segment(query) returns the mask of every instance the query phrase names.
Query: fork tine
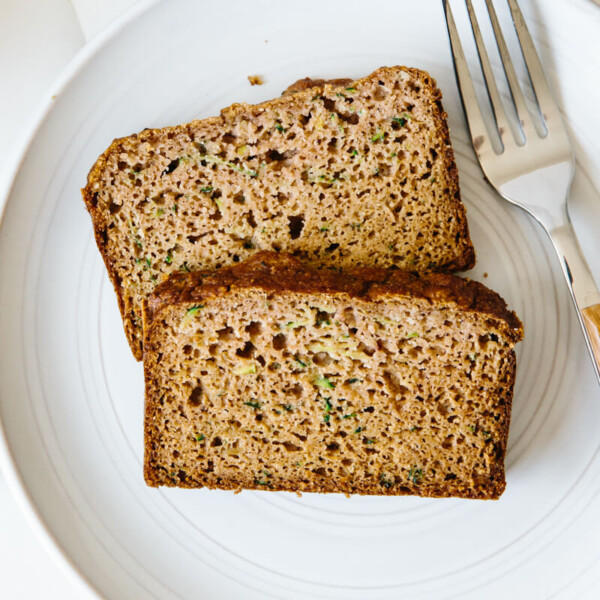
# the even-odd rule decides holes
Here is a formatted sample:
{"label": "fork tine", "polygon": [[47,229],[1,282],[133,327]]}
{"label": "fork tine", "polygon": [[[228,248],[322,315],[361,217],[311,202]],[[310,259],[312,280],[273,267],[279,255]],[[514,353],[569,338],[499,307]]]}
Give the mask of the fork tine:
{"label": "fork tine", "polygon": [[529,114],[522,91],[519,84],[518,80],[499,22],[496,12],[491,0],[485,0],[486,5],[491,21],[506,77],[508,81],[511,94],[521,126],[521,128],[526,139],[529,137],[531,129],[528,118]]}
{"label": "fork tine", "polygon": [[506,144],[505,136],[511,132],[510,128],[494,76],[475,12],[471,0],[466,0],[467,8],[475,40],[487,90],[491,102],[496,123],[503,145]]}
{"label": "fork tine", "polygon": [[486,153],[492,149],[481,111],[471,79],[459,35],[448,0],[444,0],[444,8],[456,75],[463,105],[466,115],[473,146],[477,155]]}
{"label": "fork tine", "polygon": [[[549,86],[543,68],[519,6],[516,0],[508,0],[512,18],[536,97],[543,118],[546,123],[556,117],[560,117],[559,110]],[[559,118],[558,123],[563,124]]]}

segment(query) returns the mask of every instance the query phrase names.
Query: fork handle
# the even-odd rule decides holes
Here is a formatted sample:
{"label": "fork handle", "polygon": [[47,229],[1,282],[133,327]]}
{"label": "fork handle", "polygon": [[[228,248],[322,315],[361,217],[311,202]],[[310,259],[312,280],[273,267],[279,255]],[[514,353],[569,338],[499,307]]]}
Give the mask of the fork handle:
{"label": "fork handle", "polygon": [[583,320],[589,336],[590,349],[595,360],[597,373],[600,379],[600,303],[585,308],[581,311],[582,313]]}
{"label": "fork handle", "polygon": [[595,369],[596,374],[600,383],[600,293],[577,240],[574,230],[567,215],[564,223],[550,231],[550,235],[560,260],[562,269],[568,285]]}

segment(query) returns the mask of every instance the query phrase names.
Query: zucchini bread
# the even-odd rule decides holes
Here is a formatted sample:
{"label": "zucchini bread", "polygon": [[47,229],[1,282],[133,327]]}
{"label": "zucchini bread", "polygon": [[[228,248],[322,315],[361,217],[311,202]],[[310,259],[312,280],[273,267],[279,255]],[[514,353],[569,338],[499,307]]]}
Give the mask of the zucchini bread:
{"label": "zucchini bread", "polygon": [[337,80],[333,83],[302,81],[281,97],[258,105],[236,104],[221,111],[221,115],[179,126],[148,130],[114,141],[92,168],[82,195],[92,218],[96,241],[116,291],[128,339],[136,359],[142,358],[141,300],[171,273],[234,264],[262,249],[291,252],[312,266],[346,269],[362,266],[395,266],[419,272],[464,270],[474,266],[474,254],[458,189],[458,177],[439,89],[424,71],[402,67],[382,68],[358,81]]}
{"label": "zucchini bread", "polygon": [[343,274],[330,270],[312,270],[285,253],[259,252],[243,263],[218,270],[175,274],[158,286],[144,304],[145,436],[145,479],[149,486],[174,486],[192,488],[251,489],[497,499],[505,488],[504,463],[516,366],[513,347],[522,338],[522,325],[500,296],[479,283],[444,274],[417,275],[394,269],[366,268]]}

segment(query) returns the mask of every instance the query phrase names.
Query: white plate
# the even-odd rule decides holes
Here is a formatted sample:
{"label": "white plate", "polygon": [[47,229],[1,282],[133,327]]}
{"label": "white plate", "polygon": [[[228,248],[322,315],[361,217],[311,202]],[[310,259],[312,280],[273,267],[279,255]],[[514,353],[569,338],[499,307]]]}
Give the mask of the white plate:
{"label": "white plate", "polygon": [[[45,535],[102,596],[112,599],[161,598],[479,598],[599,597],[600,591],[600,395],[561,276],[547,240],[530,219],[492,194],[475,163],[458,101],[440,2],[378,2],[368,11],[364,2],[311,0],[301,2],[192,0],[159,4],[122,23],[74,62],[32,138],[7,201],[0,233],[0,414],[5,430],[2,465],[26,510],[38,517]],[[383,64],[406,64],[430,70],[444,92],[469,220],[479,262],[471,275],[498,290],[523,319],[527,336],[521,346],[507,462],[508,489],[499,502],[326,496],[255,492],[157,490],[146,488],[142,478],[142,368],[130,355],[121,326],[115,298],[92,238],[90,221],[79,195],[89,168],[113,138],[147,127],[178,123],[213,114],[234,100],[259,101],[275,95],[300,76],[360,76]],[[544,1],[544,10],[523,0],[523,7],[576,143],[579,165],[572,196],[576,222],[596,274],[600,274],[597,236],[600,220],[597,192],[600,172],[589,160],[600,152],[600,122],[595,115],[598,92],[598,9],[585,0],[569,3]],[[263,74],[265,86],[249,87],[249,74]],[[579,56],[596,57],[596,65],[579,61]]]}

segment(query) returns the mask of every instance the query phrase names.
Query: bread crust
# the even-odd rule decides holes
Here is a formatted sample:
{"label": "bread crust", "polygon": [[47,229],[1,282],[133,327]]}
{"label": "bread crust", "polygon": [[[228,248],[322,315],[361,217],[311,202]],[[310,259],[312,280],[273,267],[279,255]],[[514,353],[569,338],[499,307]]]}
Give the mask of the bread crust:
{"label": "bread crust", "polygon": [[425,299],[433,303],[453,304],[461,310],[481,313],[494,318],[505,325],[503,331],[515,343],[522,339],[522,324],[514,312],[508,309],[506,303],[502,297],[479,282],[442,273],[418,274],[396,269],[372,268],[362,268],[343,273],[331,270],[314,270],[303,265],[301,261],[287,254],[261,251],[242,263],[216,270],[187,273],[175,273],[167,280],[159,285],[146,301],[144,313],[144,328],[148,332],[162,307],[176,304],[199,303],[210,298],[218,297],[235,289],[259,288],[268,293],[311,293],[345,294],[352,297],[375,301],[401,296]]}
{"label": "bread crust", "polygon": [[[105,211],[99,210],[95,188],[102,180],[109,159],[131,143],[153,142],[158,134],[189,132],[195,121],[189,124],[159,129],[146,129],[137,134],[116,139],[98,159],[88,174],[86,186],[80,191],[92,221],[94,236],[116,294],[125,332],[132,351],[137,360],[142,360],[143,346],[139,309],[123,288],[123,283],[109,252],[109,222]],[[382,67],[364,78],[355,80],[354,84],[378,76],[384,77],[391,76],[399,70],[408,74],[424,86],[431,98],[436,126],[435,136],[443,142],[445,149],[442,157],[443,165],[448,177],[448,187],[447,198],[458,224],[459,232],[457,236],[457,257],[449,262],[431,268],[436,271],[443,272],[463,271],[472,268],[475,263],[475,252],[470,238],[465,208],[461,201],[457,169],[446,120],[447,116],[441,101],[442,96],[434,79],[425,72],[418,69],[405,67]],[[347,78],[328,80],[304,78],[291,85],[282,96],[256,105],[237,103],[223,109],[220,116],[203,119],[203,123],[224,124],[226,120],[243,114],[252,119],[267,109],[285,105],[290,101],[289,96],[312,89],[318,90],[326,86],[347,86],[351,81]]]}
{"label": "bread crust", "polygon": [[[499,295],[478,282],[438,273],[419,275],[392,269],[360,269],[344,274],[332,271],[310,269],[294,258],[282,253],[260,252],[241,264],[212,271],[175,274],[158,286],[144,304],[144,370],[146,390],[145,405],[145,441],[144,474],[146,483],[151,486],[167,485],[188,488],[206,487],[240,491],[242,483],[238,481],[197,481],[191,476],[175,482],[164,476],[164,469],[157,464],[154,451],[160,432],[156,424],[156,386],[153,373],[158,364],[163,312],[175,305],[199,304],[232,293],[253,289],[276,295],[289,293],[300,294],[322,293],[378,302],[407,296],[443,306],[453,305],[462,311],[479,313],[488,317],[493,327],[514,344],[522,339],[523,329],[520,321]],[[279,482],[269,489],[273,491],[314,492],[336,492],[348,494],[419,495],[430,497],[457,497],[479,499],[498,499],[506,487],[504,465],[516,368],[515,352],[511,349],[499,373],[502,391],[498,400],[498,437],[494,445],[495,461],[488,476],[472,485],[454,482],[446,488],[439,485],[401,485],[388,489],[377,484],[358,486],[350,479],[341,483],[315,478],[307,483],[299,481]],[[243,488],[265,490],[264,486],[243,481]]]}
{"label": "bread crust", "polygon": [[337,87],[343,87],[348,86],[352,83],[352,79],[346,78],[326,79],[318,78],[314,79],[309,77],[305,77],[296,81],[285,89],[282,95],[289,95],[298,92],[317,87],[322,88],[326,85],[329,85]]}

